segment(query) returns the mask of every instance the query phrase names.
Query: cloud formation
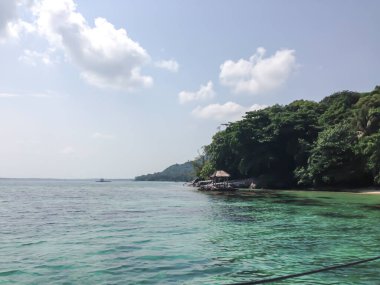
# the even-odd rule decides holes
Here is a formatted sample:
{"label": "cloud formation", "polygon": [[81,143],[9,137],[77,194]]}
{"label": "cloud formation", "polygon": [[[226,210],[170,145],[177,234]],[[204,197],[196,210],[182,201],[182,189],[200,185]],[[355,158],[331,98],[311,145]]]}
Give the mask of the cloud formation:
{"label": "cloud formation", "polygon": [[0,98],[12,98],[19,97],[19,94],[11,93],[7,93],[3,92],[2,94],[0,91]]}
{"label": "cloud formation", "polygon": [[27,31],[31,32],[33,29],[32,25],[28,23],[23,21],[19,18],[18,11],[18,5],[23,2],[20,0],[1,0],[0,3],[0,42],[4,42],[8,38],[18,38],[19,34],[23,31]]}
{"label": "cloud formation", "polygon": [[280,50],[270,57],[264,58],[266,51],[264,48],[260,47],[248,60],[244,59],[241,59],[235,62],[231,60],[225,61],[220,67],[220,74],[219,76],[221,84],[229,87],[236,93],[246,93],[255,94],[273,90],[284,84],[296,67],[295,51],[287,49]]}
{"label": "cloud formation", "polygon": [[53,98],[59,95],[55,93],[50,91],[45,91],[47,92],[32,92],[28,93],[24,92],[15,93],[7,92],[0,92],[0,98]]}
{"label": "cloud formation", "polygon": [[178,96],[179,98],[179,102],[182,104],[188,103],[194,101],[203,101],[208,100],[214,98],[215,94],[215,92],[213,88],[213,84],[210,80],[206,85],[201,85],[199,90],[195,92],[181,91]]}
{"label": "cloud formation", "polygon": [[169,60],[165,60],[157,61],[155,64],[156,67],[160,68],[165,69],[172,72],[178,72],[179,68],[179,63],[173,59]]}
{"label": "cloud formation", "polygon": [[268,107],[267,105],[261,105],[255,104],[250,107],[244,107],[236,103],[232,102],[228,102],[224,104],[211,104],[205,107],[201,107],[199,106],[192,111],[192,115],[198,118],[205,119],[212,119],[218,121],[224,121],[228,120],[231,121],[235,121],[241,119],[244,114],[249,111],[254,111],[262,109]]}
{"label": "cloud formation", "polygon": [[36,18],[36,24],[38,33],[45,37],[53,47],[63,49],[66,56],[80,68],[82,77],[89,83],[98,87],[109,87],[117,89],[124,89],[131,90],[142,87],[148,87],[152,85],[153,79],[149,76],[141,75],[141,67],[150,60],[148,53],[136,42],[129,37],[125,29],[117,29],[109,22],[103,18],[96,18],[93,28],[89,25],[84,17],[80,13],[76,11],[76,5],[73,0],[62,0],[58,1],[40,0],[33,7],[33,13]]}
{"label": "cloud formation", "polygon": [[57,62],[57,60],[52,57],[53,52],[54,54],[54,49],[50,49],[47,51],[43,52],[39,52],[27,49],[25,49],[22,55],[17,59],[22,62],[31,65],[35,66],[40,62],[41,62],[45,65],[51,65]]}
{"label": "cloud formation", "polygon": [[4,0],[0,1],[0,37],[4,37],[8,36],[11,32],[12,27],[11,27],[13,22],[17,19],[17,1],[13,0]]}

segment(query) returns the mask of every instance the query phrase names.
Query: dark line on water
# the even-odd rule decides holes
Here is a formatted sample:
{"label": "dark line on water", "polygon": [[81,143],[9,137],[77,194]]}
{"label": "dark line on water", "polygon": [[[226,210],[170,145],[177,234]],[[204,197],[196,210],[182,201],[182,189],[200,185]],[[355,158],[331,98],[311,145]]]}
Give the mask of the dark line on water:
{"label": "dark line on water", "polygon": [[293,274],[277,277],[266,279],[261,280],[244,282],[228,284],[231,285],[248,285],[259,284],[272,283],[277,281],[281,281],[287,279],[294,278],[317,273],[342,268],[348,267],[377,260],[378,259],[380,259],[380,256],[370,258],[357,261],[348,263],[331,266],[305,272]]}

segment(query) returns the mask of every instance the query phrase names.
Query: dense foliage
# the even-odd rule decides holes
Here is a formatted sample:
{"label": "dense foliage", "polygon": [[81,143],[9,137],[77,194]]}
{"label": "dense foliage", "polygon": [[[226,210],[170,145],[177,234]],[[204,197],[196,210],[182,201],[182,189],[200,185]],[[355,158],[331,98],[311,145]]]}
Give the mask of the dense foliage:
{"label": "dense foliage", "polygon": [[216,169],[224,169],[235,178],[253,177],[257,179],[259,187],[283,188],[296,187],[350,187],[380,185],[380,87],[376,87],[372,92],[364,93],[345,91],[334,94],[325,98],[320,103],[303,100],[297,100],[286,106],[276,105],[258,111],[248,112],[242,120],[227,124],[225,129],[215,134],[211,144],[204,147],[203,160],[197,160],[203,163],[196,168],[198,175],[205,178]]}
{"label": "dense foliage", "polygon": [[194,179],[195,175],[193,164],[191,161],[181,164],[175,164],[171,166],[170,166],[161,172],[157,172],[157,173],[138,176],[134,179],[137,181],[190,181]]}

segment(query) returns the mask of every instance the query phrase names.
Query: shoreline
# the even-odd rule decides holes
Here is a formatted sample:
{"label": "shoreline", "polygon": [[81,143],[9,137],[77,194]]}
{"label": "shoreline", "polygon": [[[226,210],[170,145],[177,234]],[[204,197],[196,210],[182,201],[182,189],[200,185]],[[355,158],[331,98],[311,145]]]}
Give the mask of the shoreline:
{"label": "shoreline", "polygon": [[357,193],[357,194],[361,194],[376,195],[380,195],[380,190],[375,190],[377,191],[365,191]]}
{"label": "shoreline", "polygon": [[380,195],[380,189],[378,188],[369,188],[347,189],[314,189],[316,188],[310,189],[253,189],[239,188],[238,192],[243,193],[241,192],[250,193],[277,192],[288,192],[286,191],[293,192],[316,192],[337,193],[348,193],[362,195]]}
{"label": "shoreline", "polygon": [[[238,179],[227,181],[231,186],[238,189],[243,192],[268,191],[300,191],[321,192],[344,193],[363,194],[380,195],[380,187],[375,185],[356,187],[358,188],[348,186],[348,187],[341,186],[331,187],[307,187],[303,188],[299,187],[289,188],[266,188],[256,187],[256,185],[252,186],[254,182],[253,178],[249,178],[245,179]],[[211,180],[199,180],[201,181],[184,182],[189,186],[197,188],[211,183]]]}

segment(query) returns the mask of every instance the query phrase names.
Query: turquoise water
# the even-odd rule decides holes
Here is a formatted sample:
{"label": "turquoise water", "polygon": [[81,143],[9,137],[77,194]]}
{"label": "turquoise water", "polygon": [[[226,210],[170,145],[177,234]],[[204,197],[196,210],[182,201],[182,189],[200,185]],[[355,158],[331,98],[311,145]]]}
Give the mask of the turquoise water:
{"label": "turquoise water", "polygon": [[[118,181],[110,183],[96,183],[92,181],[0,180],[0,284],[226,284],[301,272],[348,261],[380,255],[380,195],[363,195],[344,193],[302,192],[267,192],[263,194],[217,195],[198,192],[179,183],[165,183]],[[350,268],[342,269],[293,279],[280,284],[380,284],[380,260]]]}

